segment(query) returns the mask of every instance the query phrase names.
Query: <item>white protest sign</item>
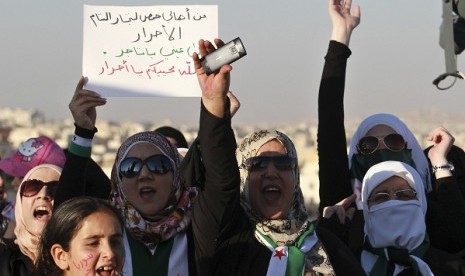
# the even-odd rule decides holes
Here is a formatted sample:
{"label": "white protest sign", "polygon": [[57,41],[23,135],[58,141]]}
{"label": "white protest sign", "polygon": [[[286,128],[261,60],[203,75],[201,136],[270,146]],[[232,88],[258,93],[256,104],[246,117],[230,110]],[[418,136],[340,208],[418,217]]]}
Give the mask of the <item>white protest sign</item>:
{"label": "white protest sign", "polygon": [[201,94],[192,60],[193,53],[198,51],[198,40],[207,39],[211,41],[218,36],[218,7],[209,5],[189,6],[96,6],[84,5],[83,40],[83,75],[88,78],[85,88],[99,93],[104,96],[153,96],[176,97],[199,97]]}

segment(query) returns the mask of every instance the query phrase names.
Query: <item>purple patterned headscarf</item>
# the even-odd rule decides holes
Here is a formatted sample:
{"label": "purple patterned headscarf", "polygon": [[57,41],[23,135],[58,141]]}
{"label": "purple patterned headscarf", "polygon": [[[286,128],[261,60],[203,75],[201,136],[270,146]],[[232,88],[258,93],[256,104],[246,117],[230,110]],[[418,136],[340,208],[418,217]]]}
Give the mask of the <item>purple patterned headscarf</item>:
{"label": "purple patterned headscarf", "polygon": [[[184,231],[190,223],[191,219],[191,202],[197,194],[197,189],[185,187],[181,179],[181,175],[179,170],[181,158],[176,148],[162,135],[158,133],[150,131],[137,133],[125,140],[118,150],[114,166],[112,170],[111,177],[112,190],[110,198],[111,203],[118,208],[125,219],[126,228],[135,239],[145,244],[149,249],[153,249],[158,243],[169,239],[178,233]],[[153,221],[146,220],[134,206],[125,197],[122,187],[122,180],[120,176],[119,167],[120,163],[124,160],[130,150],[136,145],[141,143],[148,143],[153,145],[160,150],[162,154],[168,157],[173,167],[173,181],[171,187],[170,197],[167,204],[164,209],[157,214],[157,218]]]}

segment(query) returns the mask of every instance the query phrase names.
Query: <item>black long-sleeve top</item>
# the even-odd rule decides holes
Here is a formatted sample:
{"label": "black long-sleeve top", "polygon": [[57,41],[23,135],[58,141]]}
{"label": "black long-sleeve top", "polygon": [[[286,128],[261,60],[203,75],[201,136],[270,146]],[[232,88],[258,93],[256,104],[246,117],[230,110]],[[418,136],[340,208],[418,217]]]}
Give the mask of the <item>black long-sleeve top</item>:
{"label": "black long-sleeve top", "polygon": [[[193,229],[196,236],[196,252],[201,254],[198,258],[199,275],[266,275],[272,252],[257,240],[254,235],[255,227],[250,222],[240,203],[240,178],[238,166],[235,155],[236,143],[229,116],[219,119],[202,110],[199,133],[199,141],[202,160],[205,170],[205,184],[194,207]],[[348,248],[335,236],[325,229],[317,229],[317,235],[324,245],[331,263],[338,275],[364,275],[359,264]]]}
{"label": "black long-sleeve top", "polygon": [[[319,175],[320,185],[319,191],[320,197],[320,217],[324,207],[333,205],[352,194],[346,139],[344,124],[344,108],[343,103],[347,60],[352,53],[346,45],[331,40],[325,60],[320,86],[318,102],[318,136]],[[434,194],[428,194],[426,221],[427,231],[430,237],[431,245],[440,249],[453,253],[465,249],[465,201],[458,186],[455,177],[445,177],[436,181],[436,189]]]}
{"label": "black long-sleeve top", "polygon": [[318,105],[318,121],[317,146],[319,161],[319,180],[320,184],[319,191],[320,199],[319,210],[321,215],[324,207],[333,205],[352,194],[348,161],[346,138],[344,123],[344,109],[343,102],[347,59],[352,54],[348,47],[335,41],[330,41],[328,52],[326,56],[319,90]]}

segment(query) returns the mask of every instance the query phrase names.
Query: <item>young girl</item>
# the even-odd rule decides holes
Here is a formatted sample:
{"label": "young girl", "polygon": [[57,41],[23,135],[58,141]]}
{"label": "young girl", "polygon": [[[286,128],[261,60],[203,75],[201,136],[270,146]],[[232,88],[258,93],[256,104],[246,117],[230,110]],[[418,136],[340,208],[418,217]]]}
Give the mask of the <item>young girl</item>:
{"label": "young girl", "polygon": [[112,275],[118,275],[122,269],[124,260],[123,237],[123,221],[117,210],[105,201],[90,197],[77,197],[64,202],[54,212],[44,231],[39,245],[38,258],[34,271],[35,275]]}

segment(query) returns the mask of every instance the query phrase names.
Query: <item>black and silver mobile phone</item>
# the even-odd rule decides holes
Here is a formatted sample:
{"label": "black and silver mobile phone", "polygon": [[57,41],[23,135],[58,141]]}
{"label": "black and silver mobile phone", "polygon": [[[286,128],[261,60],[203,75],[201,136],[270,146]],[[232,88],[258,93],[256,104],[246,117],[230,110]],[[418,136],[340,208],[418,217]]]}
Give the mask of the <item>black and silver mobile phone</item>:
{"label": "black and silver mobile phone", "polygon": [[235,39],[222,46],[211,53],[201,58],[201,64],[205,71],[207,75],[209,75],[219,70],[222,66],[226,64],[230,64],[235,61],[239,59],[247,54],[243,44],[239,37]]}

